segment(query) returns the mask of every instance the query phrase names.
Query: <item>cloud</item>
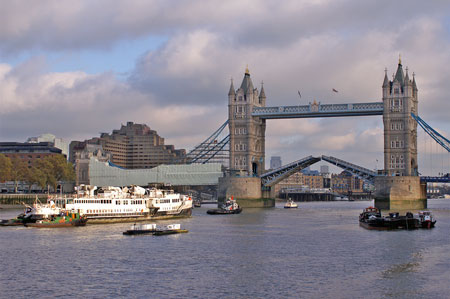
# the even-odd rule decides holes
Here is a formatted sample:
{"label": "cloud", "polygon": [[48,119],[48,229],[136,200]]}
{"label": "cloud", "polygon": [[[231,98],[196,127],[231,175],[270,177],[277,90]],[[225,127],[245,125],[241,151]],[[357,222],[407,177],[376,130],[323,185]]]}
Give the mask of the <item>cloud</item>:
{"label": "cloud", "polygon": [[[450,87],[447,83],[450,72],[445,66],[450,63],[450,34],[443,20],[448,17],[449,5],[447,1],[342,1],[285,1],[282,6],[276,1],[144,1],[61,1],[4,1],[0,13],[0,57],[8,57],[39,48],[44,53],[20,64],[0,63],[1,140],[24,140],[30,136],[50,132],[70,140],[98,136],[98,132],[109,132],[127,121],[146,123],[178,148],[190,148],[207,137],[227,119],[227,95],[231,76],[239,87],[247,63],[256,88],[264,80],[268,106],[289,105],[304,105],[315,100],[324,103],[381,102],[381,86],[386,66],[389,76],[396,70],[398,53],[402,54],[404,66],[409,66],[410,77],[414,71],[419,90],[419,114],[428,122],[450,136],[448,116]],[[267,122],[266,155],[283,155],[283,161],[293,161],[308,155],[327,154],[375,168],[374,161],[383,157],[382,117],[311,120],[280,120]],[[107,49],[122,41],[131,40],[151,35],[165,35],[167,41],[158,48],[141,54],[126,80],[119,80],[114,72],[87,73],[83,71],[51,72],[45,52],[99,49],[108,55]]]}
{"label": "cloud", "polygon": [[288,46],[302,37],[318,35],[328,32],[337,35],[368,31],[374,28],[381,28],[385,33],[394,30],[403,23],[424,15],[442,19],[449,10],[450,4],[445,1],[393,1],[383,0],[355,1],[351,0],[329,1],[322,0],[284,1],[282,5],[274,0],[261,1],[219,0],[186,2],[173,0],[162,1],[152,0],[148,1],[130,0],[66,1],[44,0],[37,2],[22,0],[4,0],[0,13],[0,49],[6,54],[11,55],[34,48],[48,50],[107,49],[121,40],[133,39],[148,35],[170,35],[204,29],[215,31],[235,38],[236,45],[245,44],[260,48],[272,47],[279,48]]}
{"label": "cloud", "polygon": [[200,143],[202,136],[188,138],[183,142],[181,137],[189,136],[188,133],[200,129],[208,119],[215,125],[217,120],[207,115],[215,115],[206,107],[202,107],[189,105],[165,106],[156,105],[152,99],[152,95],[140,93],[133,89],[110,73],[91,75],[82,72],[44,73],[45,65],[39,57],[14,68],[5,64],[0,65],[0,96],[2,100],[0,136],[2,140],[17,141],[23,141],[28,137],[47,132],[51,132],[68,140],[90,138],[96,136],[101,132],[109,132],[127,121],[133,121],[147,124],[167,136],[172,136],[177,139],[178,146],[188,146],[188,140]]}

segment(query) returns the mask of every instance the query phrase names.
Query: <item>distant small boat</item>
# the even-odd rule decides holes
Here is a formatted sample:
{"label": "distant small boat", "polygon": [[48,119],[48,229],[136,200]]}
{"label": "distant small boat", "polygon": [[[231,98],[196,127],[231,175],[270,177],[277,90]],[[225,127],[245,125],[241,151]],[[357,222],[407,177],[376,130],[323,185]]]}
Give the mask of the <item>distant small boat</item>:
{"label": "distant small boat", "polygon": [[422,228],[433,228],[435,225],[436,221],[430,211],[419,211],[418,215],[419,221],[419,227]]}
{"label": "distant small boat", "polygon": [[159,227],[155,224],[133,224],[130,229],[124,232],[123,231],[123,235],[133,235],[150,234],[160,236],[158,235],[163,235],[183,233],[187,233],[189,231],[185,229],[181,229],[181,225],[179,224],[171,224],[161,227]]}
{"label": "distant small boat", "polygon": [[293,201],[293,200],[289,198],[284,206],[284,208],[298,208],[298,204]]}
{"label": "distant small boat", "polygon": [[233,198],[234,197],[230,197],[220,208],[216,209],[211,209],[207,211],[207,214],[214,215],[221,215],[234,214],[238,214],[242,212],[242,209]]}
{"label": "distant small boat", "polygon": [[122,233],[125,235],[130,235],[149,234],[153,234],[156,230],[157,229],[156,224],[133,224],[130,228],[130,229]]}

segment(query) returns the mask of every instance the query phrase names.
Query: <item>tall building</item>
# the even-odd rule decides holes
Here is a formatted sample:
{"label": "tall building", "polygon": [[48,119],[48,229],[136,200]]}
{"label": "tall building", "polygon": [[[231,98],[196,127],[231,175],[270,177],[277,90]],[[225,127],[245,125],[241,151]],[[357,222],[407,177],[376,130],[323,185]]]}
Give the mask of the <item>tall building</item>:
{"label": "tall building", "polygon": [[146,124],[135,124],[132,122],[128,122],[117,130],[113,130],[111,134],[106,133],[102,133],[99,138],[93,138],[84,142],[73,141],[70,146],[73,153],[69,156],[74,160],[76,156],[75,152],[84,151],[88,144],[95,145],[99,145],[104,152],[110,154],[110,161],[117,166],[129,169],[135,169],[152,168],[162,164],[171,164],[184,159],[187,152],[183,149],[176,150],[173,145],[164,145],[164,138],[160,137],[155,130],[151,130]]}
{"label": "tall building", "polygon": [[76,180],[76,185],[84,184],[89,185],[90,183],[90,172],[89,170],[90,160],[93,156],[96,159],[101,162],[106,162],[111,160],[111,154],[104,152],[101,145],[95,144],[86,144],[81,150],[75,151],[73,159],[74,159],[75,170]]}
{"label": "tall building", "polygon": [[64,154],[67,158],[68,157],[69,151],[69,144],[62,139],[63,138],[57,138],[55,135],[47,133],[36,137],[31,137],[27,139],[26,143],[31,143],[50,142],[55,147],[61,149],[63,156]]}
{"label": "tall building", "polygon": [[414,176],[418,176],[417,147],[417,123],[411,118],[411,113],[418,114],[418,91],[414,75],[412,80],[409,79],[408,70],[406,67],[406,75],[403,71],[401,60],[399,59],[397,70],[391,82],[388,78],[386,69],[382,88],[384,108],[383,118],[384,126],[384,151],[385,155],[384,160],[387,175]]}
{"label": "tall building", "polygon": [[270,162],[270,169],[276,169],[281,167],[282,165],[282,161],[280,156],[272,156]]}
{"label": "tall building", "polygon": [[266,98],[263,85],[260,92],[253,85],[248,68],[247,67],[239,90],[234,89],[233,80],[231,83],[228,95],[230,146],[230,169],[243,172],[249,175],[261,175],[265,170],[265,133],[266,125],[265,120],[252,116],[253,107],[264,107],[266,102]]}

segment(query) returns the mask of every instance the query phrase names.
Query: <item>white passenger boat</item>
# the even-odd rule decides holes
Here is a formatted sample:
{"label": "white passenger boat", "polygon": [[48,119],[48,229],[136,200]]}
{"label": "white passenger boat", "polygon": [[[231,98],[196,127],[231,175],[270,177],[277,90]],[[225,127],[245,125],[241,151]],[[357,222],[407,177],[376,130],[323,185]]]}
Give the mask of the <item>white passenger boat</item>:
{"label": "white passenger boat", "polygon": [[284,206],[284,208],[298,208],[297,202],[296,204],[292,199],[289,198]]}
{"label": "white passenger boat", "polygon": [[110,187],[97,188],[96,186],[84,185],[76,187],[77,192],[76,196],[69,198],[60,198],[54,201],[58,204],[62,206],[67,210],[75,210],[79,211],[81,215],[86,215],[89,223],[127,222],[130,221],[140,221],[152,219],[163,219],[179,217],[189,217],[192,212],[192,201],[190,197],[177,193],[172,190],[166,190],[153,188],[147,189],[136,186],[130,188]]}

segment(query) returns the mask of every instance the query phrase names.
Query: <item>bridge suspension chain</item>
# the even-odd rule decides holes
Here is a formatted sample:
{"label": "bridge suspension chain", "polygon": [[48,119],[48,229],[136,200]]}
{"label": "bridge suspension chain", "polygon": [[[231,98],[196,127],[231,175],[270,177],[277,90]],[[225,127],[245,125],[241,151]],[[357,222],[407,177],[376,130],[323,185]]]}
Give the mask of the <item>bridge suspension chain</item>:
{"label": "bridge suspension chain", "polygon": [[208,163],[218,163],[227,164],[229,157],[229,144],[230,136],[229,134],[222,138],[220,137],[224,135],[224,131],[228,124],[228,120],[226,120],[215,132],[192,150],[186,155],[186,164],[199,163],[203,164]]}
{"label": "bridge suspension chain", "polygon": [[[421,118],[413,113],[411,113],[412,118],[421,126],[425,133],[424,138],[425,152],[428,152],[429,170],[430,172],[434,172],[435,166],[440,170],[439,176],[444,176],[444,174],[450,172],[445,169],[448,165],[444,166],[444,159],[447,152],[447,156],[450,166],[450,140],[443,136],[428,124]],[[434,141],[429,142],[425,135],[429,135]]]}
{"label": "bridge suspension chain", "polygon": [[424,130],[426,132],[439,144],[449,152],[450,152],[450,141],[435,130],[430,126],[422,119],[418,116],[413,113],[410,114],[413,118]]}

